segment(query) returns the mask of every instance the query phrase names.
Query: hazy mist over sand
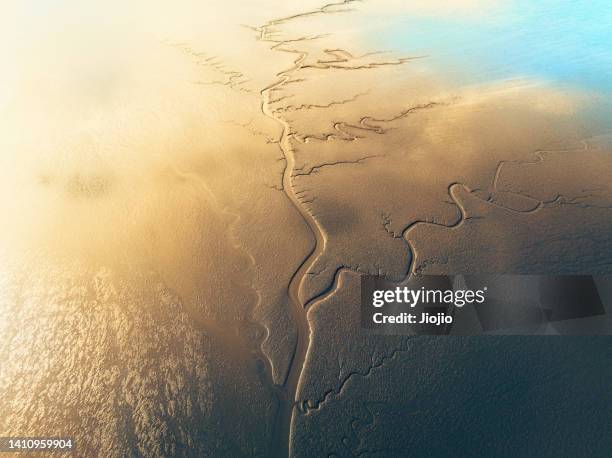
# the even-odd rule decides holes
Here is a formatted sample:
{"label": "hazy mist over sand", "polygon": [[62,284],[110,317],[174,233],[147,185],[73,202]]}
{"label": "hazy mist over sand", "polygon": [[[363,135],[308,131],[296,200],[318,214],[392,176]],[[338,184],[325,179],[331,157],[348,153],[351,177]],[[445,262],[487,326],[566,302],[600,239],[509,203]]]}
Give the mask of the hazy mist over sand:
{"label": "hazy mist over sand", "polygon": [[[581,9],[561,0],[521,13],[521,2],[484,0],[411,2],[392,0],[334,3],[253,1],[109,2],[45,1],[9,3],[0,20],[0,120],[0,357],[0,436],[75,436],[81,456],[321,456],[325,453],[359,453],[380,442],[364,418],[393,421],[358,402],[369,389],[380,403],[403,397],[401,379],[428,344],[403,337],[364,340],[358,328],[358,274],[370,273],[401,281],[410,272],[445,274],[485,272],[609,274],[612,270],[612,167],[609,81],[601,76],[611,67],[599,39],[611,13],[606,2],[584,3],[584,14],[568,25],[566,13]],[[542,13],[559,22],[540,37],[525,33]],[[445,370],[431,370],[430,384],[445,387]],[[390,379],[385,394],[358,384],[375,385]],[[489,24],[500,24],[498,41],[482,43],[496,32]],[[543,46],[519,49],[521,37]],[[460,343],[464,351],[484,351],[476,344]],[[436,343],[444,355],[455,345]],[[576,38],[555,32],[577,30]]]}

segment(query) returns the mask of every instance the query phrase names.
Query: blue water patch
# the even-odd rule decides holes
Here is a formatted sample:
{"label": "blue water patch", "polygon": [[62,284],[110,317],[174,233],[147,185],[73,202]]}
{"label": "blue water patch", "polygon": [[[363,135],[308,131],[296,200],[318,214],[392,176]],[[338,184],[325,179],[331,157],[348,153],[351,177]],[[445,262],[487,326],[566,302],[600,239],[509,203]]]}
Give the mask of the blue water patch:
{"label": "blue water patch", "polygon": [[581,1],[561,0],[508,0],[479,13],[450,15],[446,14],[416,14],[393,21],[384,31],[376,31],[375,42],[386,49],[398,50],[413,55],[428,55],[428,63],[436,70],[442,70],[457,82],[466,84],[524,77],[534,77],[538,79],[605,92],[612,92],[612,0]]}

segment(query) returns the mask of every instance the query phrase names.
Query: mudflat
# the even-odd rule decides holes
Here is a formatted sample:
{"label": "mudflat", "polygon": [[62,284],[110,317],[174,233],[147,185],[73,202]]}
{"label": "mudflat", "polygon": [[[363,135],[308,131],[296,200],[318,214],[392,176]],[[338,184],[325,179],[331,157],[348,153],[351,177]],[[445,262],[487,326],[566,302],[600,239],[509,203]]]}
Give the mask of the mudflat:
{"label": "mudflat", "polygon": [[[612,114],[609,81],[598,76],[611,68],[601,47],[607,8],[601,1],[575,8],[559,0],[528,8],[520,1],[458,0],[454,2],[347,1],[334,3],[304,2],[181,1],[162,4],[110,2],[95,6],[65,0],[9,7],[0,23],[5,78],[0,89],[0,358],[0,436],[73,437],[82,456],[347,456],[368,453],[394,457],[408,449],[417,454],[444,452],[446,445],[431,442],[437,427],[448,432],[467,454],[478,451],[477,444],[460,438],[477,415],[476,410],[455,411],[474,397],[466,388],[454,395],[452,386],[478,386],[479,403],[499,402],[500,418],[492,410],[480,433],[493,454],[499,450],[491,439],[529,384],[546,404],[560,405],[561,414],[546,417],[557,433],[571,428],[558,420],[572,411],[572,434],[588,436],[596,452],[606,448],[596,430],[573,428],[589,416],[572,410],[595,391],[603,396],[600,374],[580,381],[574,400],[561,399],[555,383],[573,387],[579,377],[568,368],[578,361],[595,375],[609,355],[609,339],[544,343],[498,337],[489,341],[363,335],[359,326],[359,275],[372,274],[399,282],[412,274],[533,273],[606,275],[612,273]],[[532,376],[502,392],[493,380],[528,367]],[[558,21],[536,37],[531,30],[544,16]],[[526,440],[505,445],[507,454],[523,454]],[[446,407],[457,416],[452,426],[439,417]],[[429,425],[431,433],[415,432],[415,425]],[[480,373],[485,360],[489,376]]]}

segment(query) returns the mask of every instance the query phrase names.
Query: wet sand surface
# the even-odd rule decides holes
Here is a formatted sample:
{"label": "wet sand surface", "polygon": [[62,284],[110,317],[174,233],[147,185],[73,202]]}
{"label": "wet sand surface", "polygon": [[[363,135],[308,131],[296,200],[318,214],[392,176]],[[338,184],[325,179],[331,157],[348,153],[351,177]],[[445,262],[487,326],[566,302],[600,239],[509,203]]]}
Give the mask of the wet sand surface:
{"label": "wet sand surface", "polygon": [[[587,437],[595,455],[605,448],[604,428],[586,429],[589,422],[603,421],[596,411],[575,410],[576,405],[606,394],[601,381],[610,375],[601,363],[610,357],[608,338],[543,343],[534,339],[446,339],[364,336],[359,327],[359,274],[378,274],[398,282],[412,273],[610,273],[612,269],[612,203],[609,93],[606,88],[565,83],[534,73],[474,76],[473,57],[464,64],[469,78],[450,78],[442,62],[409,41],[397,39],[397,47],[381,48],[377,37],[399,18],[461,17],[476,24],[504,11],[496,1],[418,2],[412,5],[386,0],[378,2],[208,3],[184,1],[166,7],[110,4],[96,8],[67,1],[30,11],[25,5],[11,9],[4,33],[6,83],[0,90],[0,212],[4,217],[0,249],[0,436],[73,436],[82,456],[396,456],[408,448],[418,455],[443,453],[447,445],[431,445],[430,431],[443,430],[470,455],[484,442],[492,454],[554,453],[549,442],[525,451],[524,441],[494,442],[495,430],[507,430],[508,437],[566,431]],[[525,413],[555,405],[556,414],[545,415],[551,430],[512,428],[500,419],[517,403]],[[479,413],[476,408],[458,409],[461,403],[500,405],[474,443],[460,438]],[[515,371],[532,371],[512,386],[494,386],[495,380],[511,378]],[[567,401],[558,393],[579,384],[575,400]],[[523,392],[531,386],[540,400],[531,407]],[[578,380],[575,366],[592,375]],[[529,368],[519,354],[529,354]]]}

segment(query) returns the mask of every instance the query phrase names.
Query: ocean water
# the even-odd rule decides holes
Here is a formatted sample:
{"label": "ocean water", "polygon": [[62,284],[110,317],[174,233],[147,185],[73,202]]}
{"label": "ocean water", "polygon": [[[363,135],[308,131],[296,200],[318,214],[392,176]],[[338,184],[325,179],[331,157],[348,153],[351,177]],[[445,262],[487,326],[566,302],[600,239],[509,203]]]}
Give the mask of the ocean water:
{"label": "ocean water", "polygon": [[386,49],[400,50],[411,55],[427,55],[427,65],[435,71],[441,71],[458,84],[474,84],[520,78],[527,78],[569,87],[575,87],[608,94],[612,93],[612,3],[608,0],[539,0],[503,0],[490,3],[476,11],[449,13],[415,11],[389,22],[384,30],[377,30],[372,38],[376,44]]}

